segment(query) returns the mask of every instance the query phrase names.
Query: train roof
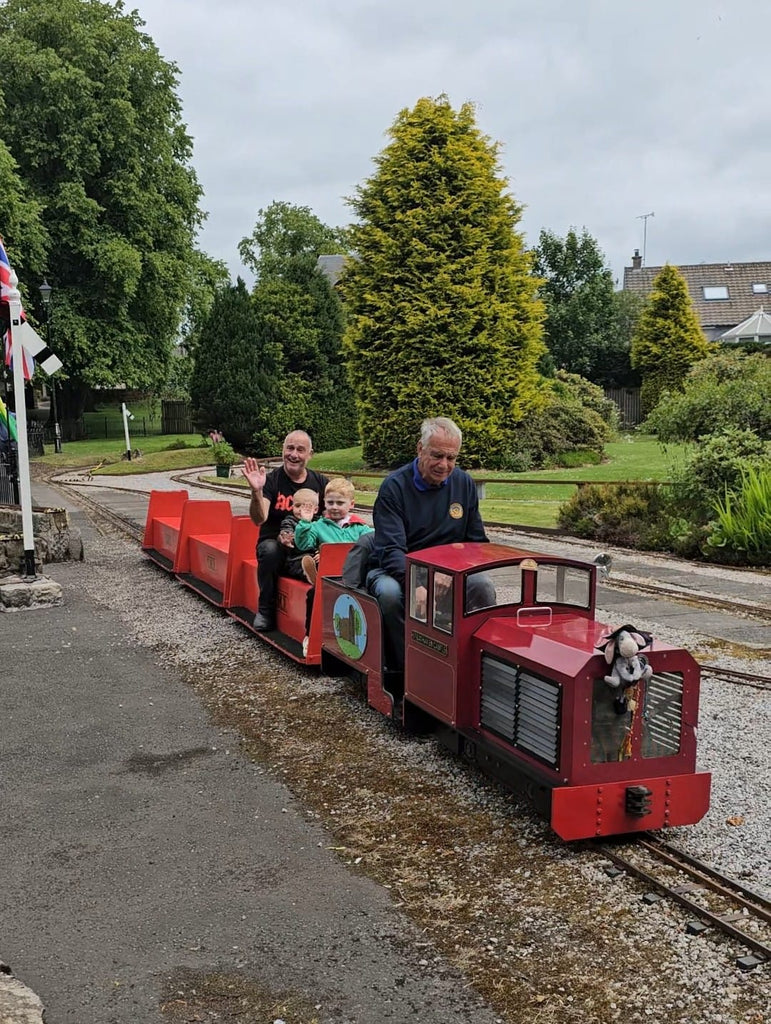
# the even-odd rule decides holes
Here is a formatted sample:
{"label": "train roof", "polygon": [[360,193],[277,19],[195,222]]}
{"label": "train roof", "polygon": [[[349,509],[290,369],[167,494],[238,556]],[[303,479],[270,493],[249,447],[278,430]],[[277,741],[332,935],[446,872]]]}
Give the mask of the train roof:
{"label": "train roof", "polygon": [[434,567],[456,572],[489,567],[501,563],[517,563],[529,557],[539,563],[560,564],[589,568],[592,563],[531,550],[522,549],[496,543],[460,542],[428,548],[410,553],[409,557]]}

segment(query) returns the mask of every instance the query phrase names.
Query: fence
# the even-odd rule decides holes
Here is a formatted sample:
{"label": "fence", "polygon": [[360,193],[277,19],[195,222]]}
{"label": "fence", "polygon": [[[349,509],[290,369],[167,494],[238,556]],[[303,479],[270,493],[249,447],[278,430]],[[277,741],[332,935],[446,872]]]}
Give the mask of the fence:
{"label": "fence", "polygon": [[193,428],[191,410],[189,403],[182,401],[176,401],[162,400],[161,429],[161,434],[170,434],[193,433]]}
{"label": "fence", "polygon": [[613,401],[619,409],[621,427],[626,428],[637,426],[642,420],[640,396],[640,388],[605,389],[605,397]]}
{"label": "fence", "polygon": [[[136,414],[129,424],[130,436],[148,436],[193,433],[191,408],[186,401],[161,401],[161,417]],[[122,418],[114,408],[104,413],[93,412],[85,414],[79,421],[67,421],[62,425],[64,440],[124,438],[124,431]]]}
{"label": "fence", "polygon": [[19,490],[18,471],[15,442],[0,442],[0,505],[19,505]]}

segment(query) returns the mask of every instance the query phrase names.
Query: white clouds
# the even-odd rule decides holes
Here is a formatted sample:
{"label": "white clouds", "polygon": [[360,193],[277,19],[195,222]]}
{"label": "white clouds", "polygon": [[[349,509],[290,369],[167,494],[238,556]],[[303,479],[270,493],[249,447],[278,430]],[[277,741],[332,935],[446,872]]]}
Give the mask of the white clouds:
{"label": "white clouds", "polygon": [[221,0],[215,5],[199,0],[138,0],[140,14],[164,56],[180,65],[183,116],[195,140],[194,164],[204,187],[210,215],[200,243],[238,271],[237,241],[251,230],[258,210],[277,198],[308,205],[328,223],[345,223],[351,216],[343,201],[368,174],[398,111],[423,96],[446,92],[455,106],[469,99],[477,105],[480,129],[502,143],[502,161],[516,198],[526,206],[523,225],[532,243],[543,226],[563,234],[570,225],[584,226],[599,239],[617,277],[642,239],[640,214],[656,210],[648,226],[648,262],[691,262],[769,258],[765,220],[770,202],[765,141],[771,136],[766,67],[771,10],[753,0],[736,0],[724,11],[722,0],[507,0],[478,0],[474,5],[453,0]]}

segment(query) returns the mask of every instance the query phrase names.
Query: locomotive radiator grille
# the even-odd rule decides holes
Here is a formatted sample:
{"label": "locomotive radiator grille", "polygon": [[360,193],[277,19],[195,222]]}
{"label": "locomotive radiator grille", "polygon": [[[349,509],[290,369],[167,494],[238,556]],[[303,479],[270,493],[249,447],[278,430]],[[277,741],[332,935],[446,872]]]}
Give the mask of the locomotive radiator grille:
{"label": "locomotive radiator grille", "polygon": [[481,680],[481,726],[499,736],[515,747],[536,757],[555,769],[559,762],[560,686],[520,667],[483,653]]}
{"label": "locomotive radiator grille", "polygon": [[680,742],[682,713],[683,679],[681,673],[659,672],[653,675],[646,685],[643,708],[642,757],[659,757],[677,754],[680,749]]}

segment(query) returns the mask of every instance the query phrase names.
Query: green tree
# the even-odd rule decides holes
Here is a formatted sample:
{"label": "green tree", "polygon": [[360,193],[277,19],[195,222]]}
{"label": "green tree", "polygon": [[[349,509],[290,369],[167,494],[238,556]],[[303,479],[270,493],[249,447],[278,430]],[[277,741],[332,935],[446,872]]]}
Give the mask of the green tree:
{"label": "green tree", "polygon": [[259,209],[255,226],[250,236],[243,238],[239,244],[239,253],[244,264],[252,270],[259,282],[277,278],[302,282],[314,272],[318,255],[348,253],[347,230],[327,226],[307,207],[274,200],[266,209]]}
{"label": "green tree", "polygon": [[646,414],[653,409],[664,392],[681,390],[688,371],[694,364],[709,355],[713,348],[703,334],[684,279],[676,267],[667,264],[654,280],[651,293],[639,318],[632,342],[631,358],[633,366],[640,371],[643,380],[641,398],[642,411]]}
{"label": "green tree", "polygon": [[508,192],[498,161],[498,147],[479,131],[470,102],[455,111],[446,96],[420,99],[412,110],[402,110],[389,131],[391,141],[376,159],[376,170],[349,202],[361,221],[351,231],[352,246],[359,259],[349,261],[342,282],[349,312],[344,347],[357,402],[365,458],[371,464],[392,465],[414,454],[418,425],[425,416],[437,413],[453,417],[464,431],[464,462],[504,466],[516,443],[513,427],[542,403],[544,386],[535,366],[545,349],[541,338],[543,310],[518,225],[522,209]]}
{"label": "green tree", "polygon": [[191,399],[197,424],[202,430],[216,429],[222,431],[229,442],[241,449],[249,445],[255,431],[275,432],[275,419],[282,414],[284,393],[281,382],[282,360],[281,346],[267,338],[256,306],[243,281],[239,278],[236,284],[220,290],[216,295],[208,318],[204,326],[205,343],[198,348],[190,386]]}
{"label": "green tree", "polygon": [[604,386],[613,387],[639,387],[641,383],[640,373],[631,365],[631,344],[639,318],[645,305],[645,297],[638,293],[626,290],[614,291],[614,324],[613,345],[607,353],[607,382]]}
{"label": "green tree", "polygon": [[191,264],[189,270],[189,288],[184,307],[177,342],[186,354],[192,357],[196,352],[202,336],[203,327],[208,319],[216,294],[231,283],[228,269],[224,261],[216,260],[196,248],[190,254]]}
{"label": "green tree", "polygon": [[[28,304],[29,290],[26,286],[28,277],[40,279],[44,269],[48,244],[48,235],[43,225],[41,204],[31,196],[25,184],[19,176],[17,164],[4,142],[0,138],[0,230],[11,265],[19,277],[19,287],[23,294],[24,304]],[[0,96],[0,125],[4,118],[3,104]]]}
{"label": "green tree", "polygon": [[[282,389],[285,395],[282,406],[287,431],[295,427],[309,430],[317,450],[350,446],[358,440],[355,406],[343,361],[341,348],[344,325],[344,311],[339,297],[326,278],[316,267],[318,255],[347,253],[346,230],[324,225],[309,208],[276,201],[265,210],[260,210],[252,235],[241,240],[239,251],[245,264],[253,270],[257,278],[254,296],[265,340],[280,347],[282,354]],[[254,444],[263,452],[273,450],[280,439],[260,430]]]}
{"label": "green tree", "polygon": [[545,339],[554,366],[605,386],[621,386],[629,374],[628,340],[619,330],[618,316],[619,310],[615,297],[612,274],[596,240],[584,228],[580,235],[572,227],[564,239],[549,231],[542,230],[534,254],[533,273],[543,281],[540,292],[546,306]]}
{"label": "green tree", "polygon": [[0,8],[0,59],[5,106],[0,131],[30,198],[39,204],[49,244],[45,272],[54,288],[55,345],[69,379],[63,395],[66,415],[79,413],[88,387],[123,384],[133,387],[151,387],[163,381],[189,286],[190,256],[201,215],[198,207],[201,191],[190,164],[191,141],[180,118],[176,66],[162,59],[136,12],[124,13],[123,4],[84,0],[7,0]]}

